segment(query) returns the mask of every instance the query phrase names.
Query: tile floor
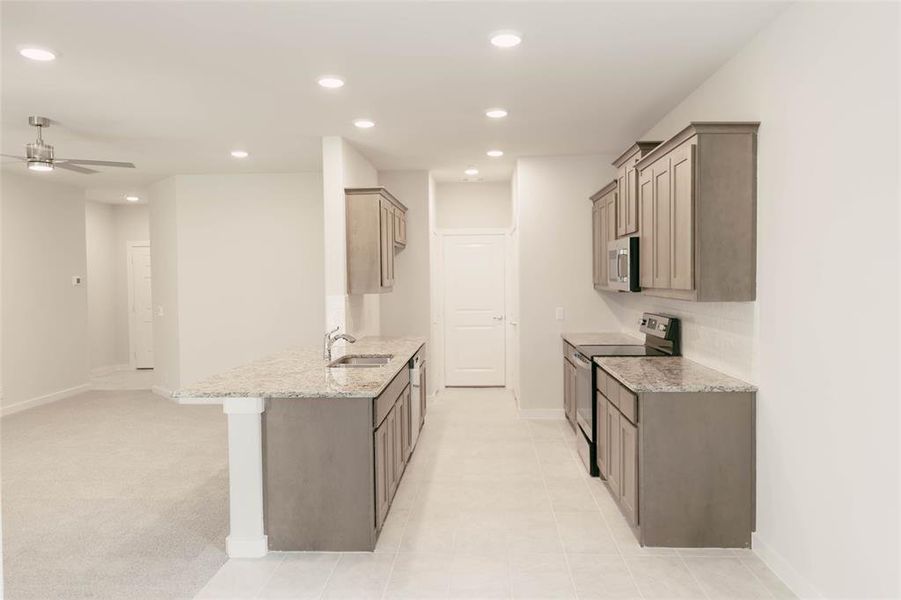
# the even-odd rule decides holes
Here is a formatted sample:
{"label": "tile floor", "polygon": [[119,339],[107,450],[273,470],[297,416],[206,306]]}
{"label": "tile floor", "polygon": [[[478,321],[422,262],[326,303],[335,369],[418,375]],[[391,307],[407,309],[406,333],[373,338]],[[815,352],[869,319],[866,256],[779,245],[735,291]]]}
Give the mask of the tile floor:
{"label": "tile floor", "polygon": [[713,598],[793,598],[791,593],[752,552],[717,549],[641,549],[601,481],[588,477],[574,451],[574,432],[564,422],[518,420],[512,397],[504,390],[445,390],[431,403],[425,427],[392,506],[374,553],[272,553],[264,559],[229,560],[198,595],[196,599],[273,598],[417,599],[436,598],[500,599]]}

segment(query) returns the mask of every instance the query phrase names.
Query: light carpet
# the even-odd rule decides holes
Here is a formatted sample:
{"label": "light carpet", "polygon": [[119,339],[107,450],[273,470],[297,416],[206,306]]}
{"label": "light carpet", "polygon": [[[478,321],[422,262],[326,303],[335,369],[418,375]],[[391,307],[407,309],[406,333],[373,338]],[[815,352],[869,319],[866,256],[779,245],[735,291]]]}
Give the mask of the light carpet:
{"label": "light carpet", "polygon": [[180,406],[146,391],[96,391],[2,418],[2,502],[5,599],[162,599],[191,598],[226,561],[224,549],[227,530],[227,476],[226,421],[220,406]]}

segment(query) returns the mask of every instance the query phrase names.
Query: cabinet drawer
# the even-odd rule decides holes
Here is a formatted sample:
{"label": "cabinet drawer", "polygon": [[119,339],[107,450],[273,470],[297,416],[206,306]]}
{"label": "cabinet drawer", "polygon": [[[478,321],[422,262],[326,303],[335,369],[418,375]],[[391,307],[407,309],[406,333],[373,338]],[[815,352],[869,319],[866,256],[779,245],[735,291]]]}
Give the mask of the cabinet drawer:
{"label": "cabinet drawer", "polygon": [[617,396],[617,406],[624,417],[633,423],[638,423],[638,411],[637,396],[619,383],[615,383],[618,389]]}
{"label": "cabinet drawer", "polygon": [[608,396],[608,381],[609,377],[604,370],[596,366],[595,365],[596,381],[596,390],[605,396]]}
{"label": "cabinet drawer", "polygon": [[575,364],[577,362],[573,355],[578,353],[575,347],[568,343],[564,341],[563,343],[564,357],[569,361]]}
{"label": "cabinet drawer", "polygon": [[373,426],[378,427],[382,422],[391,410],[399,397],[410,382],[409,372],[409,368],[403,368],[382,393],[381,395],[374,399],[373,414]]}

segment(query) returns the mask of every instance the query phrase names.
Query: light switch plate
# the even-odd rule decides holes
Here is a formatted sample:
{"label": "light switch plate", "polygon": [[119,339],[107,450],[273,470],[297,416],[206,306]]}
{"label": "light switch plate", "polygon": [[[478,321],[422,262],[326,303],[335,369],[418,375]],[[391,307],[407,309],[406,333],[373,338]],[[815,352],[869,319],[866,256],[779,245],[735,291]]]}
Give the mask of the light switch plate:
{"label": "light switch plate", "polygon": [[555,313],[555,317],[557,321],[563,321],[565,318],[565,314],[564,307],[556,307]]}
{"label": "light switch plate", "polygon": [[73,275],[72,278],[72,286],[75,287],[81,285],[82,281],[82,277],[77,275]]}

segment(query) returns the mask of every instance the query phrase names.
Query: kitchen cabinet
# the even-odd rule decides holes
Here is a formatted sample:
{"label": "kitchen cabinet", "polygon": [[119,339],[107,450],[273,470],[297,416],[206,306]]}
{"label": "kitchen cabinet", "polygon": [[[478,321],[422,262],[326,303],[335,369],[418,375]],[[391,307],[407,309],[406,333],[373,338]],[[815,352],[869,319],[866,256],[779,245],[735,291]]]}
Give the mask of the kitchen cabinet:
{"label": "kitchen cabinet", "polygon": [[388,431],[393,431],[389,422],[385,421],[374,431],[374,455],[376,518],[376,528],[380,528],[387,515],[390,500],[389,495],[389,490],[391,478],[391,471],[389,466],[392,460],[391,441]]}
{"label": "kitchen cabinet", "polygon": [[575,425],[574,418],[572,412],[572,407],[574,403],[574,367],[569,361],[564,359],[563,365],[564,369],[564,397],[563,404],[565,417],[571,426]]}
{"label": "kitchen cabinet", "polygon": [[637,161],[640,241],[640,277],[642,294],[696,301],[753,301],[756,297],[756,134],[759,123],[696,123],[690,125]]}
{"label": "kitchen cabinet", "polygon": [[569,357],[577,350],[564,341],[564,357],[563,364],[564,386],[563,402],[564,414],[571,427],[576,428],[576,379],[577,375],[576,368],[572,363]]}
{"label": "kitchen cabinet", "polygon": [[619,157],[612,165],[617,168],[616,188],[618,192],[616,200],[616,220],[614,229],[616,238],[638,233],[639,229],[639,203],[638,188],[639,180],[636,166],[639,160],[661,143],[656,141],[639,141],[634,144]]}
{"label": "kitchen cabinet", "polygon": [[[598,427],[596,455],[600,473],[622,514],[643,546],[684,547],[749,547],[754,523],[754,419],[755,392],[721,391],[691,392],[633,392],[597,364],[595,370]],[[641,359],[622,360],[669,360],[664,358]]]}
{"label": "kitchen cabinet", "polygon": [[395,207],[394,212],[394,229],[393,242],[395,246],[402,248],[406,246],[407,237],[406,232],[406,212],[398,207]]}
{"label": "kitchen cabinet", "polygon": [[624,515],[629,523],[634,526],[638,524],[638,505],[637,501],[638,495],[638,462],[637,427],[627,419],[624,415],[620,414],[619,421],[619,433],[618,437],[619,447],[619,481],[620,503]]}
{"label": "kitchen cabinet", "polygon": [[423,361],[420,366],[419,398],[413,400],[419,402],[420,407],[418,428],[421,429],[424,424],[427,407],[427,378],[426,365]]}
{"label": "kitchen cabinet", "polygon": [[384,188],[348,188],[344,190],[346,195],[347,253],[347,286],[349,294],[386,293],[392,291],[395,280],[395,251],[406,247],[407,238],[406,225],[407,208]]}
{"label": "kitchen cabinet", "polygon": [[597,419],[596,443],[595,447],[596,453],[596,462],[598,466],[600,475],[603,479],[608,477],[609,461],[609,449],[607,427],[608,411],[607,400],[603,395],[600,389],[595,393],[596,397]]}
{"label": "kitchen cabinet", "polygon": [[[357,390],[354,395],[329,397],[320,393],[306,397],[268,398],[261,416],[264,520],[270,550],[303,551],[373,551],[412,453],[414,400],[413,383],[418,383],[421,390],[426,388],[425,375],[421,372],[417,382],[411,381],[410,359],[427,353],[423,344],[411,349],[409,341],[383,340],[376,345],[399,358],[370,373],[382,390],[376,397],[371,394],[372,384],[340,383]],[[327,369],[320,389],[328,393],[336,378],[344,379],[341,369]],[[413,354],[406,358],[397,356],[398,351]],[[318,365],[320,360],[313,358],[310,362]]]}
{"label": "kitchen cabinet", "polygon": [[607,278],[608,270],[607,243],[615,238],[615,232],[616,206],[618,194],[617,182],[613,181],[590,197],[592,204],[592,236],[593,244],[592,249],[593,283],[596,290],[610,289]]}
{"label": "kitchen cabinet", "polygon": [[620,442],[621,434],[620,420],[621,416],[614,404],[607,400],[606,403],[606,437],[608,461],[608,472],[606,480],[612,495],[618,502],[621,494],[622,468],[622,447]]}

